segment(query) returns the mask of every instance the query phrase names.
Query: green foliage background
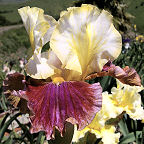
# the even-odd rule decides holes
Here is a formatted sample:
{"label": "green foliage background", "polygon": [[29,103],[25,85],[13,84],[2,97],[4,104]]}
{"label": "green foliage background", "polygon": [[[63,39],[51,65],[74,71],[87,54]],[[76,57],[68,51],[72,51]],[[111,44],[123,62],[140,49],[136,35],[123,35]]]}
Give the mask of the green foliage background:
{"label": "green foliage background", "polygon": [[[21,0],[17,1],[19,0],[3,0],[1,1],[0,2],[0,25],[7,25],[14,24],[22,22],[21,21],[20,17],[17,12],[17,9],[24,6],[36,6],[44,9],[46,14],[48,14],[58,19],[60,11],[61,11],[69,7],[74,5],[74,3],[82,2],[85,3],[92,3],[94,4],[99,3],[101,6],[101,8],[105,8],[108,10],[113,11],[112,14],[117,17],[117,23],[122,16],[123,19],[122,24],[129,28],[129,25],[127,25],[127,21],[129,23],[128,19],[131,18],[131,14],[136,17],[133,19],[131,19],[132,22],[137,25],[139,32],[143,32],[144,34],[144,16],[143,18],[144,12],[144,4],[143,0],[23,0],[20,2]],[[122,26],[121,26],[122,30],[126,28]],[[4,22],[2,22],[2,18]],[[120,15],[123,14],[125,15]],[[125,22],[126,19],[126,24]]]}
{"label": "green foliage background", "polygon": [[[14,3],[16,2],[10,3],[11,2],[5,3],[0,3],[0,10],[1,14],[0,15],[5,17],[6,19],[7,20],[12,23],[17,23],[21,22],[21,19],[17,11],[17,9],[18,9],[25,6],[36,7],[38,7],[44,9],[46,15],[47,14],[48,14],[52,16],[57,19],[59,18],[59,16],[60,12],[68,7],[72,6],[73,4],[73,0],[27,0],[29,1],[18,3]],[[5,11],[8,11],[4,13],[1,13]]]}

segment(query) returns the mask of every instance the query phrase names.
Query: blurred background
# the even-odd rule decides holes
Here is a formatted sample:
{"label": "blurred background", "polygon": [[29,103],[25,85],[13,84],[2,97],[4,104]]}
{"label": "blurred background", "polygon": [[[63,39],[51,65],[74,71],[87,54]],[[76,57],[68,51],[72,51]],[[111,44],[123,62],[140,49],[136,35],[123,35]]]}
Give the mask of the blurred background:
{"label": "blurred background", "polygon": [[[6,99],[3,93],[3,89],[2,84],[4,79],[7,74],[14,73],[15,71],[19,72],[24,73],[23,67],[26,62],[28,49],[30,48],[29,38],[23,25],[20,17],[17,10],[22,7],[26,6],[37,7],[44,9],[45,13],[52,16],[57,20],[59,19],[59,15],[61,11],[71,6],[81,6],[83,3],[97,5],[100,9],[104,9],[109,11],[113,15],[114,19],[114,24],[118,31],[119,30],[122,36],[123,40],[123,45],[122,52],[118,59],[114,63],[119,66],[124,67],[127,65],[136,69],[142,80],[142,84],[144,85],[144,0],[0,0],[0,113],[6,112],[6,115],[0,115],[0,143],[38,143],[46,143],[44,134],[41,132],[37,134],[30,134],[28,130],[30,125],[27,120],[27,116],[23,115],[17,110],[17,112],[9,111],[14,108]],[[139,121],[134,121],[130,119],[126,114],[123,118],[119,123],[119,129],[122,135],[120,139],[120,143],[143,143],[144,131],[144,125]],[[108,77],[96,79],[89,81],[89,83],[93,83],[99,81],[103,87],[103,91],[110,91],[113,86],[115,86],[115,79]],[[142,102],[144,102],[144,92],[141,92],[142,98]],[[49,45],[45,45],[43,49],[47,49]],[[98,144],[98,141],[94,142]],[[87,143],[92,143],[88,141]]]}

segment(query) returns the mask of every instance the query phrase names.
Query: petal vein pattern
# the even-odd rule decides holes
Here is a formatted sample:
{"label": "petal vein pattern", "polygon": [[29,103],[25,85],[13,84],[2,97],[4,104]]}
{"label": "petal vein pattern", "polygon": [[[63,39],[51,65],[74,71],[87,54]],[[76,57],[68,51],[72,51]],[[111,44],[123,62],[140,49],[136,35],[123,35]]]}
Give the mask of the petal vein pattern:
{"label": "petal vein pattern", "polygon": [[77,71],[84,75],[88,75],[86,74],[94,71],[98,71],[102,70],[103,65],[110,59],[113,60],[118,57],[121,51],[121,37],[119,33],[117,32],[112,23],[112,16],[107,12],[103,10],[101,13],[97,7],[90,5],[83,5],[79,8],[69,8],[67,12],[65,12],[59,20],[55,30],[54,31],[51,38],[50,43],[51,48],[62,62],[64,67],[68,69]]}
{"label": "petal vein pattern", "polygon": [[83,82],[78,82],[74,81],[72,82],[63,82],[62,84],[58,85],[51,83],[46,84],[42,86],[36,86],[38,87],[30,86],[29,85],[28,90],[26,94],[28,97],[28,105],[30,109],[34,114],[31,118],[32,128],[31,127],[31,132],[37,132],[42,130],[46,132],[47,138],[47,139],[51,139],[54,133],[53,130],[54,126],[55,127],[60,131],[62,136],[64,126],[67,120],[72,123],[74,119],[75,124],[78,124],[80,130],[84,128],[85,126],[91,122],[95,115],[101,108],[102,98],[101,100],[102,89],[99,83],[98,83],[91,85],[87,83]]}

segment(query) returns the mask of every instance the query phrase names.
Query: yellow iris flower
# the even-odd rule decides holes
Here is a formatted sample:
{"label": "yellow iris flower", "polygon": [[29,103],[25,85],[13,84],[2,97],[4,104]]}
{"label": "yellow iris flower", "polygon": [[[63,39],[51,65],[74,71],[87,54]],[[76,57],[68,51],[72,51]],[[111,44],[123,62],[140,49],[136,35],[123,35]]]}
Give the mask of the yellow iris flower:
{"label": "yellow iris flower", "polygon": [[81,131],[77,131],[77,129],[75,126],[75,130],[73,138],[73,142],[78,142],[80,138],[84,137],[85,135],[88,131],[96,135],[97,138],[102,138],[102,142],[105,144],[117,144],[119,141],[120,133],[115,133],[116,130],[114,126],[112,125],[108,125],[107,126],[106,121],[112,118],[115,118],[125,111],[132,119],[136,120],[144,120],[144,110],[142,106],[141,105],[141,98],[139,92],[143,90],[144,90],[144,88],[142,85],[141,87],[137,86],[131,86],[124,84],[117,80],[117,88],[115,87],[111,89],[112,94],[108,94],[108,92],[103,92],[102,97],[103,98],[102,105],[102,109],[98,112],[93,120],[86,128]]}

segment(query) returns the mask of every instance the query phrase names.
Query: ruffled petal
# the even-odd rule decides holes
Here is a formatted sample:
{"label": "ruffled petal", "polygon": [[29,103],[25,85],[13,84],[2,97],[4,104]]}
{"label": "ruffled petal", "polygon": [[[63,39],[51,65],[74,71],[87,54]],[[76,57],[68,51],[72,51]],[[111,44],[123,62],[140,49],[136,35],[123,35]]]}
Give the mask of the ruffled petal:
{"label": "ruffled petal", "polygon": [[114,126],[108,126],[103,129],[102,130],[102,142],[105,144],[118,144],[119,143],[120,133],[115,133],[116,129]]}
{"label": "ruffled petal", "polygon": [[[26,98],[25,96],[24,99],[20,99],[23,98],[22,93],[26,93],[24,92],[26,87],[26,86],[24,82],[25,80],[25,76],[22,74],[15,72],[17,73],[7,75],[7,76],[3,83],[4,94],[5,94],[7,98],[14,107],[18,107],[22,113],[24,113],[29,112],[29,111],[27,107],[27,101],[25,100]],[[22,96],[19,96],[20,95]]]}
{"label": "ruffled petal", "polygon": [[4,80],[3,85],[4,93],[10,102],[14,107],[17,107],[19,102],[20,102],[20,98],[13,95],[12,93],[15,89],[16,91],[20,90],[23,90],[24,88],[25,87],[23,82],[22,82],[24,79],[24,75],[21,74],[16,72],[17,73],[7,75],[6,79]]}
{"label": "ruffled petal", "polygon": [[75,142],[80,142],[78,141],[82,138],[84,138],[85,134],[89,131],[91,133],[95,134],[96,136],[96,138],[102,138],[102,142],[105,144],[117,144],[119,142],[120,134],[121,133],[115,133],[116,129],[114,126],[106,124],[107,120],[112,119],[110,118],[115,118],[120,115],[123,111],[123,108],[121,108],[114,104],[112,100],[112,95],[107,92],[103,92],[102,95],[102,100],[103,98],[102,104],[102,108],[96,115],[92,122],[82,130],[80,131],[79,131],[75,128],[73,139],[72,141]]}
{"label": "ruffled petal", "polygon": [[63,13],[61,17],[58,22],[58,24],[52,35],[50,42],[50,45],[52,49],[56,54],[60,60],[61,60],[63,65],[68,69],[77,71],[84,75],[85,75],[89,72],[100,71],[105,63],[110,59],[113,60],[119,56],[121,49],[121,37],[119,33],[117,32],[112,23],[112,16],[107,12],[103,10],[101,13],[97,7],[90,5],[83,5],[80,7],[76,7],[68,9],[68,11]]}
{"label": "ruffled petal", "polygon": [[98,130],[97,127],[98,124],[99,126],[99,123],[95,121],[95,123],[92,123],[95,125],[91,125],[91,124],[82,130],[80,131],[76,129],[75,128],[74,133],[72,141],[73,142],[79,143],[85,136],[87,132],[89,132],[93,134],[95,134],[96,138],[102,138],[101,142],[102,141],[105,144],[117,144],[119,142],[120,134],[121,133],[114,133],[116,132],[116,128],[114,126],[108,125],[101,126]]}
{"label": "ruffled petal", "polygon": [[50,39],[52,33],[56,24],[56,21],[51,16],[45,15],[44,16],[44,11],[42,9],[35,7],[30,8],[29,6],[19,9],[18,11],[23,21],[25,27],[29,35],[31,44],[34,53],[35,49],[37,52],[38,53],[41,49],[43,45],[47,43]]}
{"label": "ruffled petal", "polygon": [[114,87],[112,90],[112,100],[115,106],[123,109],[123,111],[127,111],[126,112],[131,118],[135,120],[144,119],[144,110],[142,106],[141,105],[141,97],[139,93],[137,93],[143,90],[144,90],[144,88],[142,85],[141,87],[137,86],[131,86],[124,84],[120,83],[122,82],[117,81],[117,88]]}
{"label": "ruffled petal", "polygon": [[72,142],[77,143],[81,140],[80,139],[84,138],[86,134],[90,129],[87,127],[82,130],[78,131],[77,128],[77,126],[75,124],[74,131]]}
{"label": "ruffled petal", "polygon": [[102,95],[103,100],[103,104],[102,107],[103,105],[101,112],[102,116],[103,114],[104,116],[103,120],[104,118],[105,120],[106,121],[112,118],[115,118],[123,112],[123,109],[119,107],[118,107],[115,105],[114,104],[112,100],[112,95],[110,94],[107,93],[109,92],[103,92]]}
{"label": "ruffled petal", "polygon": [[30,58],[28,63],[27,63],[25,67],[26,67],[26,70],[27,74],[33,78],[38,79],[46,79],[51,76],[55,74],[55,69],[59,68],[61,66],[61,62],[59,60],[53,52],[49,51],[50,52],[42,53],[42,55],[38,54],[40,55],[35,54]]}
{"label": "ruffled petal", "polygon": [[59,85],[58,85],[51,83],[46,84],[41,86],[30,86],[29,84],[28,89],[26,94],[28,97],[28,105],[30,109],[34,114],[31,118],[32,128],[31,127],[31,132],[37,132],[42,130],[46,132],[47,139],[48,139],[52,138],[54,134],[53,129],[55,127],[60,131],[62,136],[64,125],[66,120],[74,124],[78,124],[79,128],[79,130],[83,128],[88,124],[91,122],[95,115],[101,108],[102,99],[101,98],[102,89],[99,83],[98,83],[91,85],[87,83],[83,82],[78,82],[74,81],[72,82],[64,82]]}
{"label": "ruffled petal", "polygon": [[114,104],[112,100],[112,95],[110,94],[107,93],[109,92],[103,92],[102,95],[102,100],[103,98],[102,104],[102,108],[97,114],[93,120],[89,125],[88,127],[91,129],[95,130],[95,132],[96,130],[98,134],[102,136],[102,129],[105,129],[107,125],[106,124],[107,120],[112,119],[110,118],[115,118],[120,115],[123,111],[123,109],[115,105]]}
{"label": "ruffled petal", "polygon": [[[83,130],[79,131],[75,128],[73,137],[72,142],[77,143],[79,143],[81,139],[85,137],[86,133],[89,132],[96,135],[96,138],[102,138],[102,140],[103,144],[118,144],[120,136],[120,133],[115,133],[116,130],[114,126],[106,126],[102,128],[100,128],[102,129],[98,131],[92,128],[88,127],[84,128]],[[97,124],[96,122],[95,125]]]}
{"label": "ruffled petal", "polygon": [[[34,7],[32,8],[28,7],[24,7],[18,10],[20,15],[21,15],[24,25],[29,35],[32,49],[33,49],[32,53],[30,54],[30,58],[26,66],[26,70],[27,74],[34,78],[39,79],[45,79],[54,74],[54,69],[49,63],[48,56],[47,58],[43,57],[43,54],[41,57],[41,50],[44,45],[49,41],[52,33],[55,27],[56,23],[56,21],[51,16],[45,15],[44,16],[44,12],[42,9]],[[55,63],[59,63],[59,62],[58,58],[56,59],[54,56],[55,60],[54,61]],[[55,62],[57,60],[58,60],[58,62]],[[51,52],[50,50],[49,54]]]}
{"label": "ruffled petal", "polygon": [[104,64],[103,71],[101,72],[97,72],[99,73],[92,74],[86,77],[85,80],[89,80],[97,77],[110,76],[111,76],[118,79],[120,81],[125,84],[127,84],[131,86],[141,86],[141,80],[138,74],[135,69],[131,68],[130,68],[127,66],[124,68],[123,69],[118,66],[116,66],[110,62],[108,62],[105,66]]}

